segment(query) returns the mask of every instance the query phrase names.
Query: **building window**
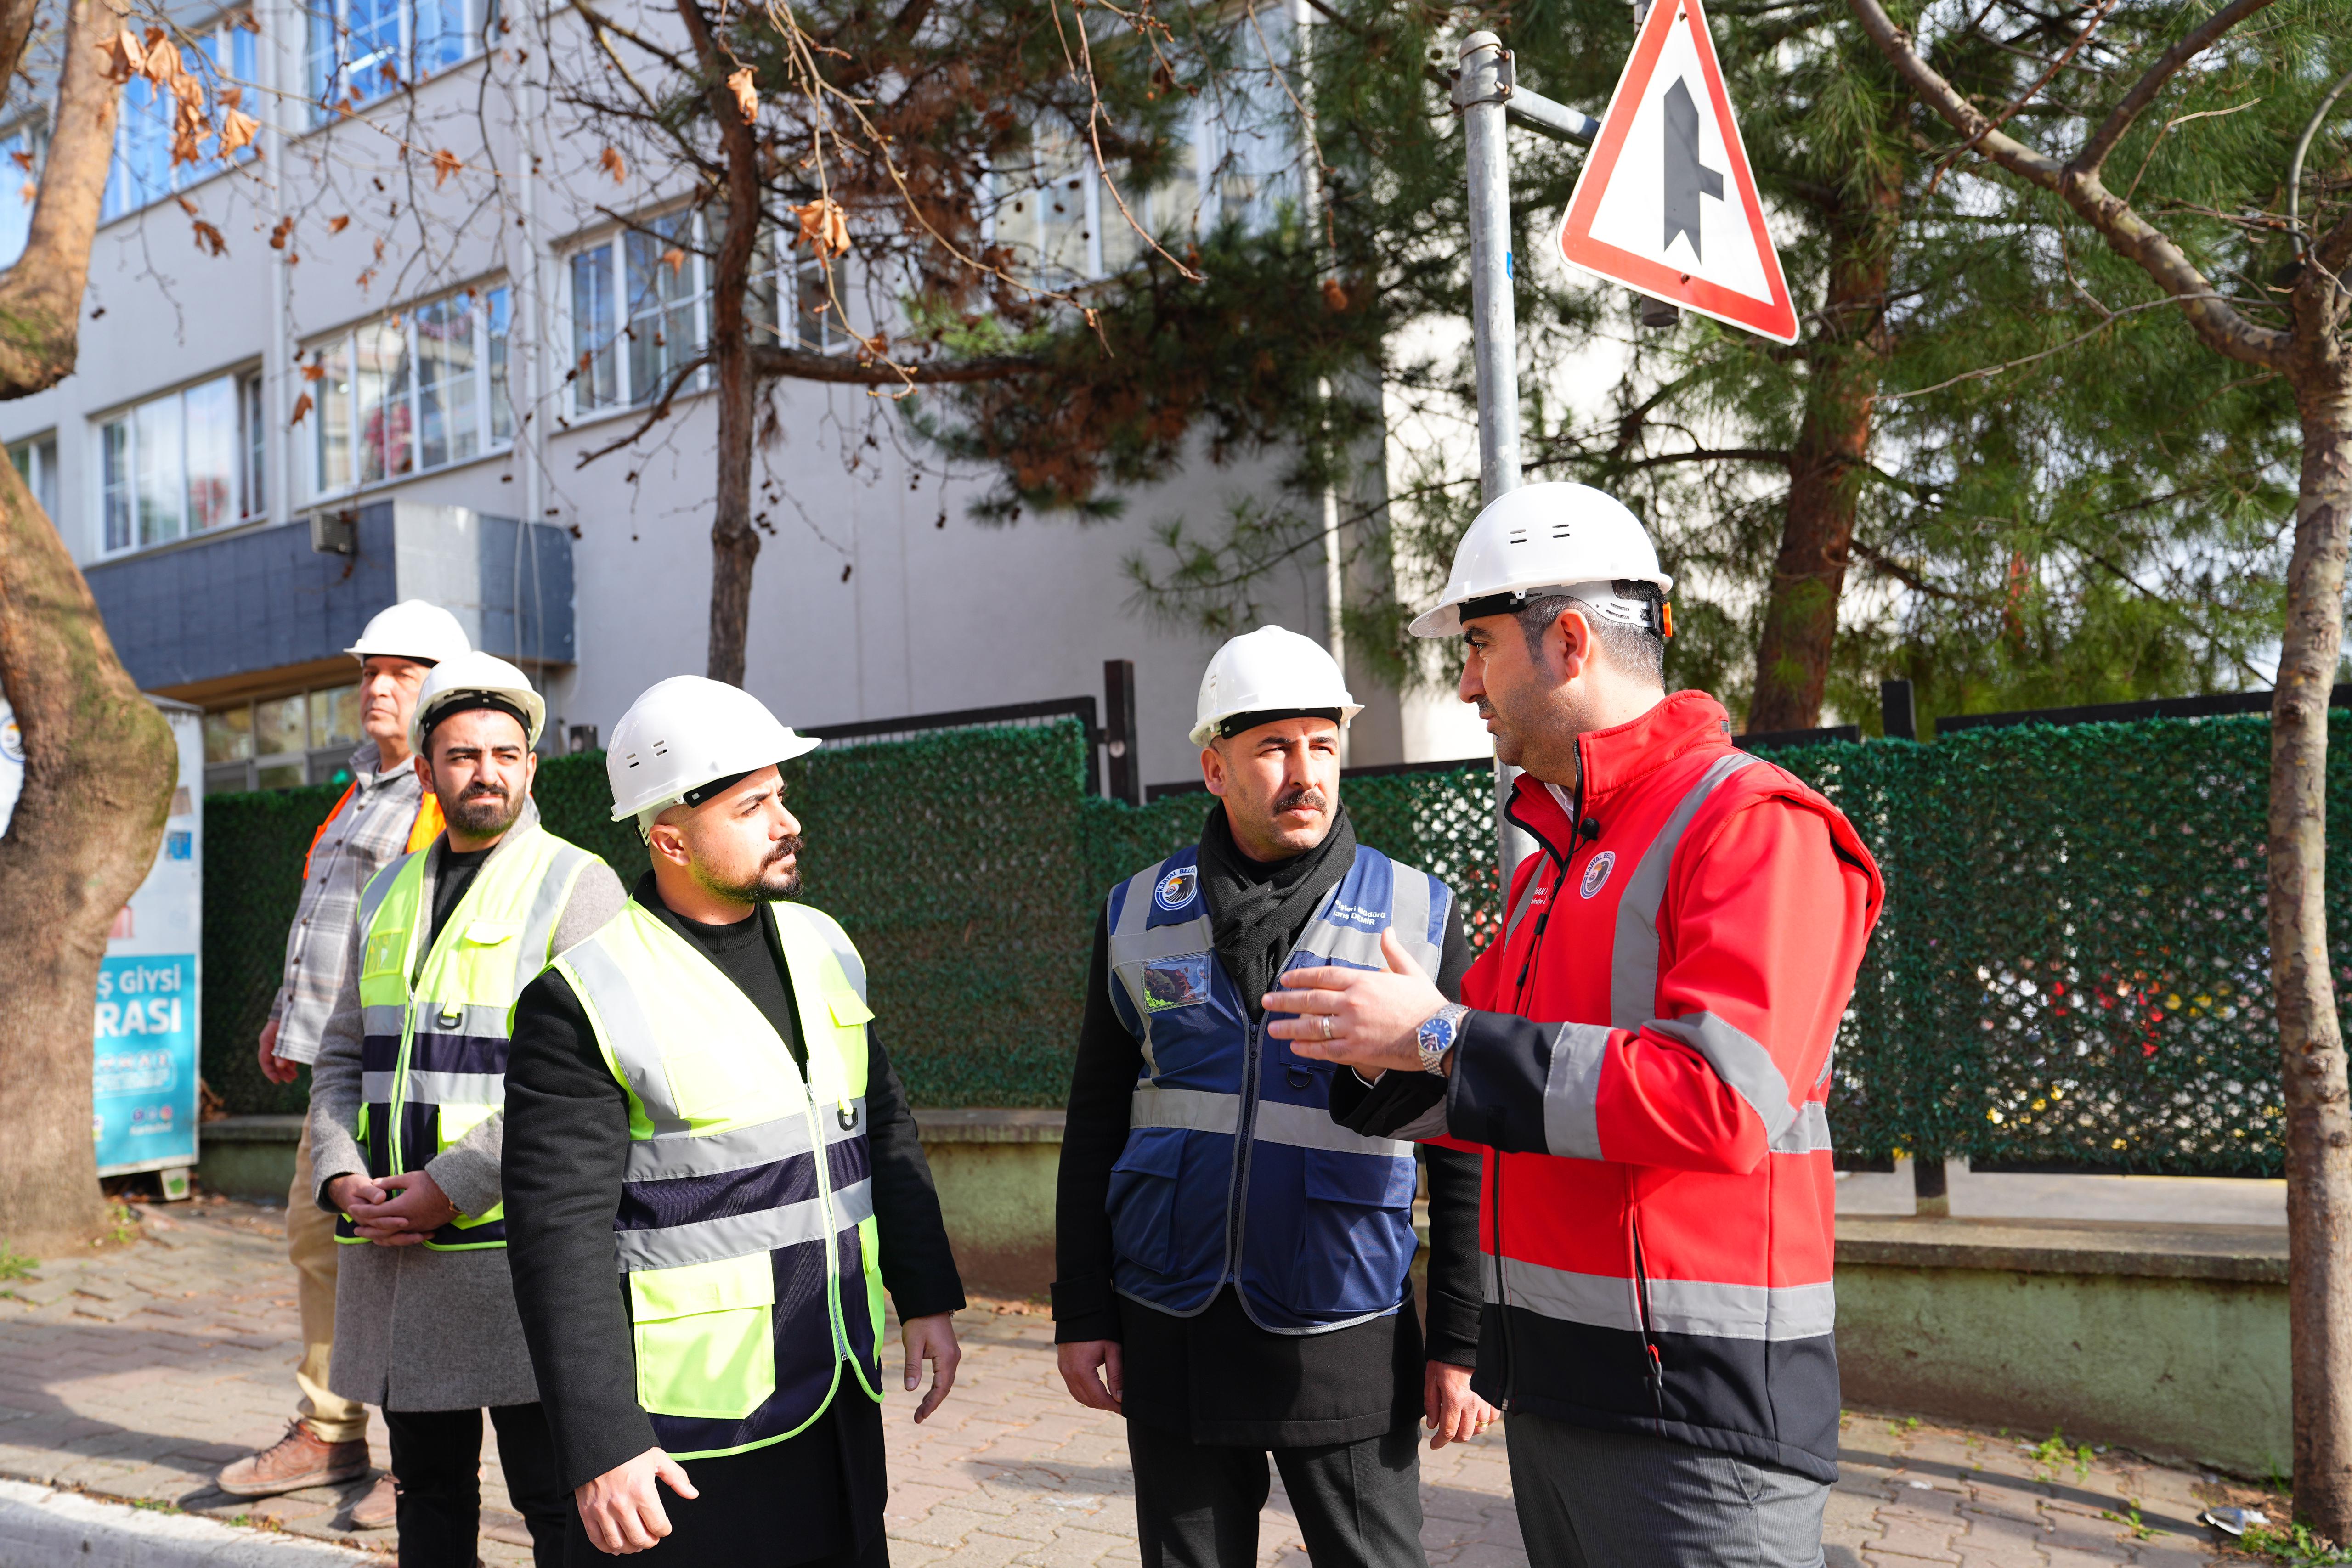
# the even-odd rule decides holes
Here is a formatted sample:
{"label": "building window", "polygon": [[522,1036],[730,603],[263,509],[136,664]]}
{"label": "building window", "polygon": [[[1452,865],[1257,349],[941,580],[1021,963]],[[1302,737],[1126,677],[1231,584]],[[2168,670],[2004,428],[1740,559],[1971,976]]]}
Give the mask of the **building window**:
{"label": "building window", "polygon": [[21,256],[28,237],[29,223],[36,199],[41,162],[47,148],[47,129],[37,121],[20,124],[0,139],[0,152],[8,162],[0,162],[0,267],[11,266]]}
{"label": "building window", "polygon": [[42,510],[55,521],[58,505],[57,475],[58,447],[54,433],[10,444],[8,451],[9,457]]}
{"label": "building window", "polygon": [[247,423],[258,402],[246,388],[256,378],[249,373],[225,375],[137,405],[99,423],[100,489],[103,549],[110,553],[160,544],[261,515],[263,498],[250,453],[258,436]]}
{"label": "building window", "polygon": [[[215,172],[215,135],[199,143],[199,161],[174,164],[171,156],[177,101],[167,90],[142,78],[135,78],[122,86],[112,162],[101,204],[101,222],[110,222],[198,183]],[[257,39],[250,13],[241,11],[226,15],[193,37],[193,46],[183,50],[183,59],[217,103],[222,90],[257,91]],[[258,155],[250,144],[233,155],[241,163]]]}
{"label": "building window", "polygon": [[306,83],[312,125],[328,123],[341,114],[383,99],[404,86],[454,66],[480,51],[484,20],[491,8],[490,0],[312,0],[307,6]]}
{"label": "building window", "polygon": [[[708,341],[710,263],[706,254],[723,219],[680,212],[646,221],[636,228],[608,235],[573,253],[568,270],[568,302],[573,361],[569,376],[573,415],[651,403],[702,350]],[[833,307],[822,262],[797,256],[772,232],[764,232],[755,251],[747,311],[754,339],[824,352],[845,350],[854,340]],[[697,371],[675,388],[682,393],[707,386],[707,371]]]}
{"label": "building window", "polygon": [[358,327],[306,350],[305,384],[314,402],[312,495],[331,496],[384,480],[463,463],[511,445],[514,423],[508,379],[510,295],[507,285],[463,290]]}
{"label": "building window", "polygon": [[362,741],[360,686],[352,684],[243,701],[205,715],[205,793],[349,782],[351,756]]}

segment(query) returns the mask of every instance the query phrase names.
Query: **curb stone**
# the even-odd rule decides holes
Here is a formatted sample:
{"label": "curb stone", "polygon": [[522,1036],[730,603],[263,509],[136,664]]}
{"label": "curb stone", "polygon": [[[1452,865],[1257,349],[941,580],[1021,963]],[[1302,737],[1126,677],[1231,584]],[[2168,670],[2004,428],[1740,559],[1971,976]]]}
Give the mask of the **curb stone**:
{"label": "curb stone", "polygon": [[0,1480],[0,1568],[51,1568],[68,1563],[83,1568],[343,1568],[382,1561],[349,1549],[241,1529],[194,1515],[139,1509],[23,1482]]}

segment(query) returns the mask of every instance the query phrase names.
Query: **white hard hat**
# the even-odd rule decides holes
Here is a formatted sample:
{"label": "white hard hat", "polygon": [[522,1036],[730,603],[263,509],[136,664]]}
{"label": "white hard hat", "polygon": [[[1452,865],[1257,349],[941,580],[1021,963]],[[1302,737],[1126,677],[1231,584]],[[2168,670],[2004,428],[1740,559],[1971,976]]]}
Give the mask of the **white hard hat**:
{"label": "white hard hat", "polygon": [[483,652],[462,652],[437,664],[425,680],[408,727],[411,751],[425,754],[425,738],[435,714],[473,706],[491,707],[518,714],[527,732],[527,746],[536,747],[544,725],[545,703],[523,672],[512,664]]}
{"label": "white hard hat", "polygon": [[1257,713],[1284,714],[1336,709],[1342,729],[1362,710],[1347,689],[1344,676],[1327,649],[1313,640],[1276,626],[1266,626],[1226,642],[1210,661],[1200,686],[1192,743],[1206,747],[1226,719]]}
{"label": "white hard hat", "polygon": [[393,656],[436,664],[470,652],[470,642],[456,617],[449,611],[424,600],[411,599],[387,607],[372,617],[357,642],[344,651],[362,661],[371,656]]}
{"label": "white hard hat", "polygon": [[613,821],[638,817],[641,826],[649,826],[649,817],[717,780],[729,780],[807,753],[820,743],[782,725],[759,699],[731,684],[683,674],[660,681],[642,694],[616,724],[605,760],[614,801]]}
{"label": "white hard hat", "polygon": [[1624,505],[1598,489],[1572,483],[1547,482],[1519,487],[1489,503],[1475,519],[1457,549],[1440,603],[1411,622],[1412,634],[1426,639],[1456,635],[1462,631],[1463,607],[1468,601],[1498,599],[1505,601],[1472,611],[1471,619],[1511,609],[1510,597],[1543,591],[1573,594],[1613,619],[1640,622],[1646,618],[1646,608],[1615,596],[1610,586],[1620,580],[1647,582],[1665,593],[1674,580],[1662,571],[1654,546],[1638,518]]}

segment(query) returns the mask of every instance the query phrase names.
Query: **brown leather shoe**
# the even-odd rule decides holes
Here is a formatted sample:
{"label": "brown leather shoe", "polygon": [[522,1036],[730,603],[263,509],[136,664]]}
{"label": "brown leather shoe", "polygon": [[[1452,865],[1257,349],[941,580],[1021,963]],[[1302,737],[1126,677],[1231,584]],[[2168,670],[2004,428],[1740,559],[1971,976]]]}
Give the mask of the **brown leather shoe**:
{"label": "brown leather shoe", "polygon": [[397,1483],[390,1472],[378,1477],[368,1493],[351,1508],[349,1518],[351,1528],[362,1531],[388,1528],[396,1523]]}
{"label": "brown leather shoe", "polygon": [[364,1438],[330,1445],[316,1437],[303,1420],[295,1419],[277,1444],[225,1467],[215,1481],[219,1490],[233,1496],[261,1498],[356,1479],[366,1474],[371,1465]]}

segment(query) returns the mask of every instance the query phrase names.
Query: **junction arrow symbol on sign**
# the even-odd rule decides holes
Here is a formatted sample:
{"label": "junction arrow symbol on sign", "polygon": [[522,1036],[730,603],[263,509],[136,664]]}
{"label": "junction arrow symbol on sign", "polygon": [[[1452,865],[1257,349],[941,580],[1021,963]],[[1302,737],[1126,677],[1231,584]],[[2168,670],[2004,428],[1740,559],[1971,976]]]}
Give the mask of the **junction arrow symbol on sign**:
{"label": "junction arrow symbol on sign", "polygon": [[1699,0],[1656,0],[1645,19],[1570,199],[1559,237],[1562,256],[1580,269],[1786,344],[1798,336],[1795,312],[1730,107]]}

